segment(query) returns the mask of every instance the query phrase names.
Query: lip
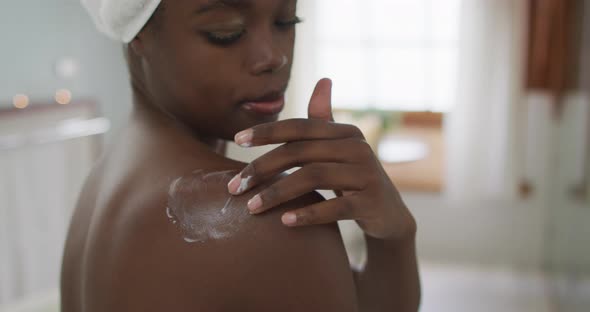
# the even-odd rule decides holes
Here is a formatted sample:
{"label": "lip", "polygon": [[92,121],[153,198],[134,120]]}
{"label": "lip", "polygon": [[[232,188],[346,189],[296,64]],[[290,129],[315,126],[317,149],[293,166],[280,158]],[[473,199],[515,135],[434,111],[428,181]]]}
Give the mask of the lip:
{"label": "lip", "polygon": [[255,100],[250,101],[246,101],[240,106],[245,110],[253,112],[264,115],[275,115],[280,113],[284,109],[285,103],[285,98],[283,92],[278,94],[271,94]]}

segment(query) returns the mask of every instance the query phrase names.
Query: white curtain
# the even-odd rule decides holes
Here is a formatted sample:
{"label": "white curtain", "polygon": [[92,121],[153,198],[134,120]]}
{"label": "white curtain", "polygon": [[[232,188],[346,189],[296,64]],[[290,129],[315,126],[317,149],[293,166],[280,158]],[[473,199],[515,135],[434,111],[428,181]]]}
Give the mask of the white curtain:
{"label": "white curtain", "polygon": [[[19,300],[36,296],[58,288],[64,240],[71,213],[83,182],[95,157],[93,153],[96,147],[92,138],[87,137],[72,140],[40,145],[28,145],[14,149],[0,149],[0,311],[3,305]],[[21,133],[33,130],[41,125],[43,129],[52,118],[62,119],[61,115],[39,116],[44,114],[26,114],[27,118],[6,117],[0,118],[0,138],[8,133]],[[7,129],[10,124],[14,126],[13,130]]]}
{"label": "white curtain", "polygon": [[65,224],[62,211],[65,206],[63,195],[64,191],[63,172],[65,168],[63,151],[53,146],[49,146],[36,151],[32,149],[28,149],[6,152],[0,156],[2,177],[0,181],[2,190],[0,210],[3,215],[1,222],[4,229],[4,236],[9,239],[3,242],[2,251],[3,280],[0,296],[4,302],[50,287],[57,277],[57,270],[62,243],[56,239],[63,236]]}
{"label": "white curtain", "polygon": [[516,194],[520,170],[516,155],[518,151],[518,118],[522,109],[523,83],[525,64],[527,12],[526,1],[502,0],[464,0],[462,4],[458,82],[456,94],[456,106],[445,121],[447,145],[446,190],[448,196],[452,198],[500,199],[513,198]]}

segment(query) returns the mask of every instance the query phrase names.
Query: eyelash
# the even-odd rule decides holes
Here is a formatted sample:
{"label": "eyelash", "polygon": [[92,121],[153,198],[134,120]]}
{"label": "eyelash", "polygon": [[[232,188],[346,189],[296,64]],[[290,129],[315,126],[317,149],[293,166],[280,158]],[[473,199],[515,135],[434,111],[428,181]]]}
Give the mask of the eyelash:
{"label": "eyelash", "polygon": [[[205,36],[210,43],[221,46],[227,46],[232,44],[236,42],[247,32],[243,29],[238,32],[226,34],[221,34],[213,32],[204,32]],[[282,30],[287,30],[293,27],[298,24],[303,22],[302,18],[296,17],[294,19],[287,21],[279,21],[274,24]]]}
{"label": "eyelash", "polygon": [[279,21],[274,24],[279,27],[289,28],[294,26],[303,22],[302,18],[296,17],[292,19],[287,21]]}
{"label": "eyelash", "polygon": [[229,45],[235,42],[242,37],[242,36],[246,31],[242,29],[238,32],[226,34],[220,34],[213,32],[205,32],[204,34],[209,42],[216,45],[223,46]]}

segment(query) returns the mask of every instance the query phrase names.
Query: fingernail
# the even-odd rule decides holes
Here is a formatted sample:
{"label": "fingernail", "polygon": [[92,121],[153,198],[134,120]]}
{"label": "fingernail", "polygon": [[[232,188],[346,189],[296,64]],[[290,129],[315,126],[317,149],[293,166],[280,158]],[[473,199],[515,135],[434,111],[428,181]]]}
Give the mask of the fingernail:
{"label": "fingernail", "polygon": [[282,217],[282,222],[286,225],[293,225],[296,223],[297,219],[296,215],[293,213],[285,213]]}
{"label": "fingernail", "polygon": [[237,193],[241,183],[241,173],[233,177],[228,184],[228,189],[229,193],[233,194]]}
{"label": "fingernail", "polygon": [[243,131],[236,134],[235,139],[236,144],[237,144],[243,147],[251,147],[252,145],[253,131],[252,129],[248,129]]}
{"label": "fingernail", "polygon": [[262,208],[262,200],[259,194],[258,194],[248,201],[247,205],[250,212],[256,212],[261,206]]}

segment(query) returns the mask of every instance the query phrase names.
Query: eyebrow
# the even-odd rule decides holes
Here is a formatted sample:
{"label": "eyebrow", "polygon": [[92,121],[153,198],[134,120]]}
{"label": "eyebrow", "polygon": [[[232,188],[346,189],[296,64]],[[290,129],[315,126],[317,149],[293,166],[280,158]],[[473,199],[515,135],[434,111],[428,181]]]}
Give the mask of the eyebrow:
{"label": "eyebrow", "polygon": [[195,10],[195,14],[199,15],[220,8],[225,8],[229,7],[236,8],[242,8],[246,7],[250,5],[250,0],[208,0],[206,3],[200,6]]}

